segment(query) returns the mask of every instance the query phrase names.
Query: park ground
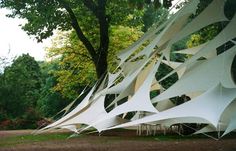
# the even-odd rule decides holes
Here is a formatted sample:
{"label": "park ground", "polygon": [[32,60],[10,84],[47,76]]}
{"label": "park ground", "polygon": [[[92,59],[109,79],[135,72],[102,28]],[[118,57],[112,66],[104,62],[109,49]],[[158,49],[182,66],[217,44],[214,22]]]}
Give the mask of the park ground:
{"label": "park ground", "polygon": [[223,138],[219,140],[213,140],[213,139],[201,136],[187,136],[169,135],[165,136],[161,134],[156,136],[136,136],[135,131],[112,131],[106,132],[99,136],[97,133],[91,134],[85,134],[71,138],[67,138],[72,134],[67,132],[54,132],[45,134],[37,135],[32,135],[32,130],[19,130],[15,131],[0,131],[0,151],[61,151],[236,151],[236,137],[235,135]]}

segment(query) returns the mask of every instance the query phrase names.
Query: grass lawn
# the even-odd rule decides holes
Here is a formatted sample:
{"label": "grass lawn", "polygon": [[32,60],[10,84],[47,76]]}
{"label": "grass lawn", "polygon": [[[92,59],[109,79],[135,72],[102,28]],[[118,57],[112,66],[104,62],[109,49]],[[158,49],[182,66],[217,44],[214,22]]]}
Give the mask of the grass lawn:
{"label": "grass lawn", "polygon": [[71,135],[67,133],[57,133],[59,134],[54,133],[53,134],[49,134],[35,135],[30,134],[17,136],[12,136],[4,138],[1,138],[0,141],[0,147],[5,147],[12,146],[10,147],[20,144],[27,144],[37,142],[49,141],[56,140],[64,140],[66,139]]}
{"label": "grass lawn", "polygon": [[22,151],[39,150],[52,150],[59,151],[63,150],[76,151],[92,150],[99,151],[105,150],[112,151],[120,150],[120,146],[126,146],[127,150],[131,150],[146,151],[146,150],[153,151],[159,149],[159,151],[165,151],[168,147],[170,151],[172,151],[171,149],[175,149],[174,151],[184,151],[183,148],[195,147],[197,149],[192,151],[204,150],[211,151],[218,151],[217,148],[222,149],[228,151],[233,151],[236,149],[236,145],[235,141],[236,135],[235,133],[231,134],[219,141],[214,140],[207,137],[203,135],[183,136],[176,134],[170,134],[166,135],[160,134],[156,136],[136,136],[135,131],[131,132],[124,130],[119,130],[115,131],[104,132],[100,137],[97,133],[91,134],[87,134],[79,135],[75,137],[68,139],[71,135],[71,133],[60,132],[58,133],[50,133],[37,135],[33,135],[29,133],[21,135],[12,135],[8,136],[0,137],[0,150]]}

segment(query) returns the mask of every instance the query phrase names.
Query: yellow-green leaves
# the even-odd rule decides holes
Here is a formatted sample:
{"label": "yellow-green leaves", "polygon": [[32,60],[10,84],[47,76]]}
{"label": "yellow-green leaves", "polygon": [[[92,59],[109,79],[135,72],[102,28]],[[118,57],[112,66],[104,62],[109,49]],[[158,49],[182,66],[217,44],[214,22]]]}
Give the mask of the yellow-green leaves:
{"label": "yellow-green leaves", "polygon": [[[55,91],[59,91],[64,97],[69,98],[74,98],[78,95],[78,91],[79,87],[88,85],[88,84],[92,83],[96,80],[96,76],[95,67],[86,49],[82,43],[76,39],[76,35],[72,32],[68,33],[60,32],[56,38],[54,39],[51,47],[47,49],[49,59],[59,59],[59,70],[52,71],[54,75],[57,79],[57,83],[53,90]],[[143,34],[136,28],[120,26],[110,26],[110,40],[108,52],[108,57],[109,71],[113,71],[115,67],[116,63],[116,54],[122,49],[126,48],[139,38]]]}

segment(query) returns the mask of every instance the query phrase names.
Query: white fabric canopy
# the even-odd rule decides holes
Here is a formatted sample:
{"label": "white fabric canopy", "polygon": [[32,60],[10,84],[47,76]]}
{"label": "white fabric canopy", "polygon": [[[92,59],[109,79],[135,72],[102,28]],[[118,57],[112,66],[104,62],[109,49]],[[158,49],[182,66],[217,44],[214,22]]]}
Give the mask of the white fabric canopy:
{"label": "white fabric canopy", "polygon": [[[207,43],[203,43],[205,44],[202,44],[198,46],[194,47],[181,50],[173,52],[174,53],[183,54],[194,55],[195,54],[204,47],[205,47]],[[212,58],[216,56],[217,54],[216,53],[217,51],[216,50],[212,50],[209,54],[203,55],[203,57],[208,58]]]}
{"label": "white fabric canopy", "polygon": [[135,91],[135,80],[134,82],[130,84],[127,88],[124,88],[124,91],[123,91],[112,101],[113,102],[106,107],[108,108],[115,104],[122,99],[129,96],[133,95]]}
{"label": "white fabric canopy", "polygon": [[[142,86],[141,86],[131,98],[130,100],[118,106],[101,119],[97,121],[90,125],[93,126],[105,121],[105,120],[109,120],[109,119],[121,114],[134,111],[141,111],[154,112],[158,112],[155,107],[151,103],[149,94],[152,82],[156,72],[158,68],[163,57],[164,56],[162,56],[155,65]],[[104,129],[106,129],[105,127]]]}
{"label": "white fabric canopy", "polygon": [[171,41],[170,43],[172,44],[182,39],[192,33],[199,30],[204,27],[211,24],[222,21],[226,21],[229,20],[225,17],[224,12],[224,5],[225,1],[223,0],[213,0],[211,4],[209,4],[209,6],[195,18],[189,23],[177,34],[175,36]]}
{"label": "white fabric canopy", "polygon": [[47,126],[40,130],[42,131],[49,128],[52,128],[68,120],[77,115],[89,104],[89,100],[92,95],[94,90],[96,86],[96,84],[90,91],[87,95],[78,106],[66,115],[61,118],[55,122]]}
{"label": "white fabric canopy", "polygon": [[[218,122],[222,113],[225,109],[236,97],[236,89],[231,89],[222,87],[219,83],[217,86],[215,86],[200,96],[195,98],[192,100],[180,105],[175,107],[153,115],[145,117],[139,120],[134,121],[123,124],[113,127],[114,128],[118,128],[131,126],[140,124],[145,123],[155,122],[168,119],[181,118],[190,117],[194,117],[203,119],[202,123],[206,123],[203,121],[208,121],[208,124],[212,124],[213,126],[217,127]],[[195,123],[194,118],[190,118],[188,119],[193,119],[188,123]],[[199,109],[201,109],[200,113]]]}
{"label": "white fabric canopy", "polygon": [[[162,60],[163,63],[167,65],[173,69],[175,69],[183,63],[179,62],[174,62],[170,61]],[[177,72],[179,78],[181,78],[181,77],[184,73],[186,69],[187,68],[183,68],[178,71]]]}
{"label": "white fabric canopy", "polygon": [[[236,100],[232,101],[224,111],[221,116],[218,124],[217,128],[211,125],[208,125],[195,133],[196,134],[211,132],[218,131],[225,131],[230,122],[231,119],[236,110],[236,101],[234,101]],[[231,131],[226,132],[225,134],[229,132]]]}
{"label": "white fabric canopy", "polygon": [[119,106],[118,106],[110,112],[109,111],[110,116],[115,116],[120,114],[123,113],[134,111],[142,111],[157,112],[157,111],[151,103],[149,94],[152,82],[156,72],[160,64],[160,63],[161,58],[152,69],[148,76],[141,86],[131,98],[129,101]]}
{"label": "white fabric canopy", "polygon": [[162,111],[169,109],[175,106],[175,104],[170,100],[169,99],[159,102],[158,103],[156,106],[157,110],[161,112]]}
{"label": "white fabric canopy", "polygon": [[187,66],[187,65],[192,63],[201,57],[206,55],[210,53],[211,53],[211,51],[216,49],[218,47],[230,40],[234,38],[236,34],[236,29],[235,31],[236,23],[236,15],[234,15],[234,16],[228,25],[212,40],[204,47],[197,53],[192,57],[177,68],[173,71],[171,72],[160,80],[159,82],[162,81],[173,74],[174,73],[182,68]]}
{"label": "white fabric canopy", "polygon": [[87,86],[86,86],[76,99],[75,99],[68,105],[59,112],[55,115],[57,115],[63,112],[64,112],[62,116],[65,116],[69,111],[76,101],[84,94],[86,89],[87,89]]}
{"label": "white fabric canopy", "polygon": [[[232,71],[232,64],[236,54],[236,47],[235,45],[217,55],[218,48],[230,41],[236,43],[232,39],[236,37],[236,15],[229,21],[225,16],[224,11],[225,0],[214,0],[197,16],[191,20],[188,18],[198,10],[199,0],[193,0],[159,26],[155,25],[136,42],[118,55],[120,61],[114,74],[109,73],[99,82],[100,86],[95,85],[77,107],[60,119],[40,130],[39,132],[59,128],[68,129],[74,132],[78,133],[90,127],[96,128],[99,132],[109,129],[127,127],[133,126],[144,123],[149,124],[158,124],[169,127],[174,124],[183,123],[203,123],[208,125],[196,133],[224,130],[223,136],[236,129],[236,84],[233,79]],[[171,60],[170,56],[172,48],[177,42],[209,25],[224,21],[228,21],[228,23],[217,36],[205,43],[192,48],[177,51],[173,53],[188,54],[188,58],[183,62],[175,62]],[[155,76],[161,63],[163,63],[174,69],[158,81],[156,80]],[[171,85],[168,89],[164,90],[159,83],[175,73],[178,74],[179,80]],[[171,98],[183,95],[190,96],[191,99],[177,106],[169,99]],[[111,110],[108,114],[104,106],[105,97],[111,94],[115,94],[115,98],[107,108]],[[136,112],[135,116],[130,121],[123,118],[130,112]],[[154,90],[160,90],[160,94],[151,99],[149,93]],[[74,102],[62,110],[68,112]],[[85,128],[78,129],[81,124],[89,125]],[[155,106],[151,103],[158,103]],[[139,116],[141,113],[143,117]]]}
{"label": "white fabric canopy", "polygon": [[175,51],[173,53],[185,54],[189,54],[194,55],[195,54],[204,47],[207,43],[203,43],[205,44],[202,44],[198,46],[194,47],[181,50]]}
{"label": "white fabric canopy", "polygon": [[145,58],[134,61],[132,61],[130,60],[122,64],[121,68],[122,70],[123,75],[126,76],[131,74],[137,70],[138,69],[144,64],[145,64],[148,59],[146,56]]}
{"label": "white fabric canopy", "polygon": [[[95,121],[101,118],[102,118],[108,114],[105,110],[104,105],[105,96],[102,96],[97,99],[99,100],[94,101],[85,111],[78,115],[56,126],[58,128],[62,128],[77,124],[85,124],[89,125],[93,124],[93,121]],[[123,122],[127,120],[125,120],[118,117],[113,117],[112,119],[104,121],[103,122],[93,126],[94,127],[99,131],[107,127],[111,127],[111,126],[123,123]]]}
{"label": "white fabric canopy", "polygon": [[112,87],[107,89],[105,92],[105,94],[118,94],[122,92],[123,90],[124,89],[128,87],[136,78],[143,68],[149,61],[151,59],[148,59],[145,63],[140,66],[142,67],[140,67],[135,71],[129,75],[129,74],[119,83],[116,85]]}
{"label": "white fabric canopy", "polygon": [[188,17],[196,11],[199,0],[195,0],[188,3],[187,6],[184,7],[175,14],[174,15],[172,20],[171,18],[171,21],[166,27],[160,34],[160,39],[157,44],[158,47],[162,46],[165,43],[171,39],[176,33],[182,29],[183,25],[185,25],[186,22],[187,24],[188,18]]}
{"label": "white fabric canopy", "polygon": [[236,86],[231,76],[231,65],[236,54],[236,45],[229,50],[212,59],[207,60],[185,74],[173,85],[168,89],[156,97],[152,99],[153,103],[166,99],[170,98],[191,92],[202,91],[208,90],[209,88],[218,83],[221,82],[224,87],[231,88],[235,88]]}
{"label": "white fabric canopy", "polygon": [[234,116],[232,116],[229,124],[227,128],[222,136],[224,136],[232,131],[236,129],[236,113],[235,110],[233,115]]}
{"label": "white fabric canopy", "polygon": [[114,85],[114,83],[120,75],[122,71],[123,70],[119,70],[118,72],[114,74],[108,73],[108,82],[107,87],[110,87],[113,83]]}
{"label": "white fabric canopy", "polygon": [[158,32],[164,28],[170,21],[171,20],[167,20],[156,28],[155,29],[155,25],[145,33],[142,37],[129,47],[121,52],[118,56],[121,60],[118,66],[119,67],[124,63],[126,59],[134,53],[141,45],[148,40],[152,40],[153,41],[152,37]]}

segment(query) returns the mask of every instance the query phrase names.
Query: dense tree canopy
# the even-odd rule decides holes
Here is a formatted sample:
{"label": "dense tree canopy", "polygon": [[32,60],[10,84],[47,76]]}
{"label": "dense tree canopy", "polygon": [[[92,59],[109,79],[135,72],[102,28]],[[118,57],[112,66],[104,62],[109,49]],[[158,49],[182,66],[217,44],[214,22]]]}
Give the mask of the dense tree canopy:
{"label": "dense tree canopy", "polygon": [[45,117],[52,117],[69,103],[71,101],[62,97],[61,93],[53,91],[53,87],[55,86],[57,82],[56,78],[53,74],[52,72],[58,70],[58,63],[57,61],[53,61],[51,62],[44,62],[40,63],[41,70],[42,74],[42,79],[43,83],[41,88],[40,91],[40,95],[37,101],[37,110]]}
{"label": "dense tree canopy", "polygon": [[34,108],[36,106],[37,100],[39,96],[39,90],[41,87],[41,73],[40,68],[38,64],[34,59],[34,58],[30,56],[27,54],[28,55],[23,55],[14,60],[11,66],[7,67],[4,71],[4,73],[0,78],[1,83],[0,87],[1,91],[0,92],[0,110],[5,113],[9,116],[15,118],[13,117],[23,116],[30,108]]}

